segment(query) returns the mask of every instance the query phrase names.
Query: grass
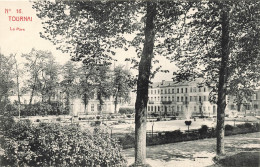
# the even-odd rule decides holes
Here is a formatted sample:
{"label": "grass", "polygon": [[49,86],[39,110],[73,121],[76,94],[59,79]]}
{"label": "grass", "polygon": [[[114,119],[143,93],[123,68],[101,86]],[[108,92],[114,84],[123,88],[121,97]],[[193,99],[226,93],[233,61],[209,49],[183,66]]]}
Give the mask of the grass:
{"label": "grass", "polygon": [[229,155],[218,158],[216,158],[215,165],[210,166],[213,167],[259,167],[260,165],[260,152],[241,152],[233,155]]}

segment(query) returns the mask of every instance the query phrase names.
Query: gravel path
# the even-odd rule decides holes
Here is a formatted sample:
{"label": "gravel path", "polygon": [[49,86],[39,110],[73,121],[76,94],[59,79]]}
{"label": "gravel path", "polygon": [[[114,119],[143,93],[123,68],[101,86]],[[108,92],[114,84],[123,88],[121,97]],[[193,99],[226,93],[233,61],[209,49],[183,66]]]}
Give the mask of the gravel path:
{"label": "gravel path", "polygon": [[[215,137],[210,139],[207,139],[177,143],[161,145],[147,147],[147,161],[151,166],[158,167],[173,167],[171,166],[178,167],[204,167],[209,166],[214,164],[212,159],[215,155],[216,141]],[[241,152],[260,152],[260,132],[256,133],[253,133],[237,135],[225,137],[225,150],[227,154],[233,154]],[[128,161],[129,165],[134,163],[134,150],[132,147],[131,149],[127,149],[123,151]]]}

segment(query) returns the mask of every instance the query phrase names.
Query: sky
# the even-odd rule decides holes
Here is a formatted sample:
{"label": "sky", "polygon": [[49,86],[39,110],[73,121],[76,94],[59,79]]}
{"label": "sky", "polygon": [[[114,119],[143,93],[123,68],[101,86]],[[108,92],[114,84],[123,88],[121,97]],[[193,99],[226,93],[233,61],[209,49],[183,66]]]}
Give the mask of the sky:
{"label": "sky", "polygon": [[[30,52],[32,48],[39,50],[47,50],[52,52],[58,63],[63,64],[70,60],[70,55],[63,53],[55,48],[55,46],[49,41],[40,37],[39,32],[43,31],[41,21],[36,15],[36,11],[32,7],[32,2],[24,0],[17,1],[19,0],[6,1],[0,0],[0,52],[5,55],[13,54],[17,54],[18,61],[23,61],[20,57],[21,54],[25,54]],[[176,67],[174,65],[169,63],[169,61],[164,58],[159,58],[161,64],[165,69],[167,68],[171,73],[157,73],[154,79],[151,80],[154,82],[158,82],[162,80],[171,80],[173,71]],[[118,61],[115,65],[123,64],[121,65],[126,65],[125,58],[130,57],[134,57],[136,54],[134,49],[130,49],[126,52],[119,49],[115,56]],[[31,18],[32,21],[13,21],[16,17],[20,17],[24,17]],[[137,74],[137,70],[131,70],[132,74],[135,75]],[[128,67],[131,67],[130,63],[128,63]]]}

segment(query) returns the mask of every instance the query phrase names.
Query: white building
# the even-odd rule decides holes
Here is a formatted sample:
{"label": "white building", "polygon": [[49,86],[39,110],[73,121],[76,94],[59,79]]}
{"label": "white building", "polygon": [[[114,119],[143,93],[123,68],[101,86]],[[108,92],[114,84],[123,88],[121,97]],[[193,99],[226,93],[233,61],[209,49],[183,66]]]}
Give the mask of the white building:
{"label": "white building", "polygon": [[163,81],[161,82],[156,82],[150,85],[149,92],[148,110],[148,114],[155,113],[162,115],[181,115],[186,117],[190,117],[192,115],[203,115],[205,116],[216,115],[217,108],[216,104],[210,103],[209,100],[209,94],[210,90],[207,86],[203,85],[198,86],[198,80],[191,82],[184,82],[178,83],[171,81]]}

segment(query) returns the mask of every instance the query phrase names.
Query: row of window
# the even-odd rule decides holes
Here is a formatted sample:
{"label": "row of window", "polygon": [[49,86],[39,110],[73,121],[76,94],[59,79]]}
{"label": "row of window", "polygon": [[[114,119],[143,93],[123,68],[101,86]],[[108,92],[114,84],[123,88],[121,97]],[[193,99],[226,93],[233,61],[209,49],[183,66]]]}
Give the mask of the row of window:
{"label": "row of window", "polygon": [[[148,111],[153,112],[162,111],[166,112],[167,111],[171,112],[175,112],[175,109],[176,109],[177,112],[183,112],[186,107],[186,106],[181,105],[177,105],[176,108],[174,107],[176,106],[148,106]],[[209,112],[213,111],[214,114],[216,111],[216,106],[202,106],[201,110],[204,112]],[[193,112],[197,112],[200,111],[200,107],[198,106],[193,106],[193,108],[188,108],[193,110]]]}
{"label": "row of window", "polygon": [[[177,88],[174,89],[173,87],[172,89],[168,88],[169,89],[156,89],[152,90],[154,89],[149,90],[149,94],[169,94],[173,93],[171,94],[175,93],[175,90],[176,89],[176,94],[177,93],[188,93],[188,89],[189,88]],[[198,87],[200,88],[194,87],[190,87],[190,91],[189,92],[206,92],[207,90],[207,88],[205,87]]]}
{"label": "row of window", "polygon": [[[176,99],[177,102],[190,101],[207,101],[210,100],[206,97],[208,96],[190,96],[189,100],[188,97],[189,96],[177,96]],[[152,101],[175,101],[174,96],[161,96],[156,97],[149,97],[149,100]]]}

